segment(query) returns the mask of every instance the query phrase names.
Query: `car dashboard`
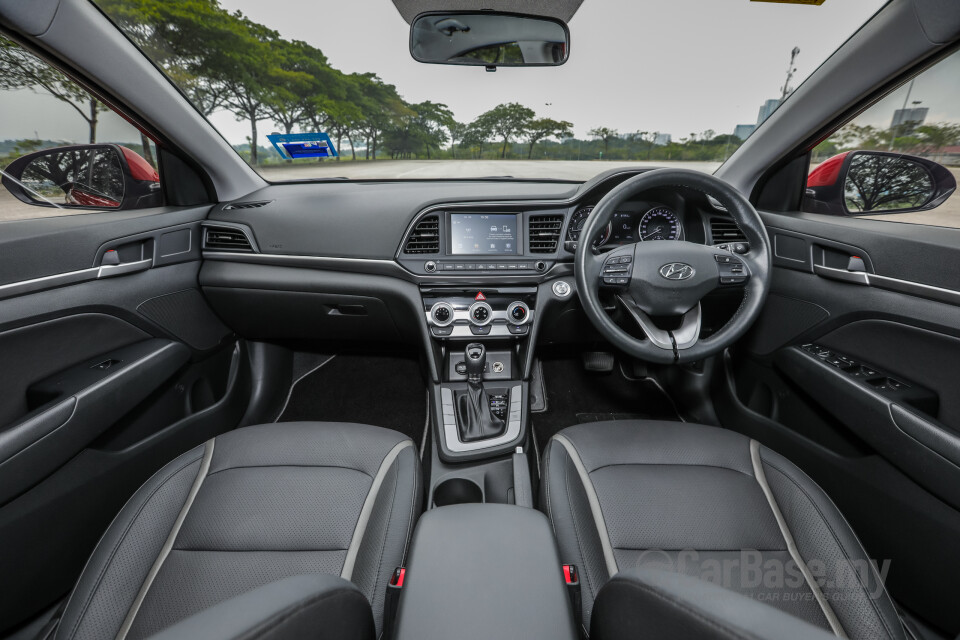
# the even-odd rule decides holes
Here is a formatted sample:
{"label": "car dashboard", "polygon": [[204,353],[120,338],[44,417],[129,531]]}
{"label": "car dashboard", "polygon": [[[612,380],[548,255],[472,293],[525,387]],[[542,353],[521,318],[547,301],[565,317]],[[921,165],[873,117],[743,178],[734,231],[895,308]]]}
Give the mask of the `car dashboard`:
{"label": "car dashboard", "polygon": [[[424,346],[433,379],[439,381],[463,379],[455,354],[462,352],[464,341],[486,340],[499,358],[493,376],[505,380],[527,380],[537,342],[559,343],[582,340],[588,330],[576,291],[573,263],[581,232],[593,209],[611,189],[644,170],[613,170],[582,184],[539,181],[432,181],[275,184],[240,201],[219,205],[204,224],[201,284],[213,309],[239,334],[253,339],[378,340],[418,343]],[[694,242],[745,251],[744,236],[723,209],[699,192],[662,189],[646,192],[620,206],[611,223],[591,241],[600,253],[632,242]]]}

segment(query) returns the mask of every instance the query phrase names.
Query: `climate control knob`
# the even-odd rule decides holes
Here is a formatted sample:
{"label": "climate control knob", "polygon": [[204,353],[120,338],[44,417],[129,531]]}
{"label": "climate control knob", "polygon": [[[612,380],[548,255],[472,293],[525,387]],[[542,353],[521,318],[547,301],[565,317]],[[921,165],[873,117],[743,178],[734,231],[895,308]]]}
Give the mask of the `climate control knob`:
{"label": "climate control knob", "polygon": [[492,319],[493,312],[491,306],[485,302],[479,301],[472,304],[469,308],[468,314],[472,323],[478,326],[482,326],[488,324]]}
{"label": "climate control knob", "polygon": [[430,314],[431,319],[436,326],[448,326],[454,319],[454,309],[448,302],[437,302],[431,307]]}
{"label": "climate control knob", "polygon": [[515,325],[522,325],[528,320],[530,313],[529,307],[523,301],[515,301],[508,306],[506,314],[508,321]]}

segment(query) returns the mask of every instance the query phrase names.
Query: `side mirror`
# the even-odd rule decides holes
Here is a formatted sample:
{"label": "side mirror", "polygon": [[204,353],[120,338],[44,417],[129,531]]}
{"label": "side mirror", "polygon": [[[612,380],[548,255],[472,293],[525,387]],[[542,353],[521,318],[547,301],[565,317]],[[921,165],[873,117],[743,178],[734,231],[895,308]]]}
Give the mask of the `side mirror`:
{"label": "side mirror", "polygon": [[928,159],[896,153],[877,151],[853,151],[837,155],[820,164],[808,176],[803,209],[809,212],[848,216],[915,212],[933,209],[943,203],[956,189],[956,179],[948,169]]}
{"label": "side mirror", "polygon": [[493,71],[497,66],[557,66],[565,63],[569,54],[569,30],[562,21],[547,17],[488,11],[455,11],[451,12],[429,12],[420,14],[411,22],[410,51],[415,60],[426,63],[477,66],[483,66]]}
{"label": "side mirror", "polygon": [[2,184],[10,193],[23,202],[33,205],[74,209],[130,209],[162,205],[159,176],[154,168],[137,153],[123,146],[112,144],[90,144],[51,148],[28,154],[14,160],[2,173]]}

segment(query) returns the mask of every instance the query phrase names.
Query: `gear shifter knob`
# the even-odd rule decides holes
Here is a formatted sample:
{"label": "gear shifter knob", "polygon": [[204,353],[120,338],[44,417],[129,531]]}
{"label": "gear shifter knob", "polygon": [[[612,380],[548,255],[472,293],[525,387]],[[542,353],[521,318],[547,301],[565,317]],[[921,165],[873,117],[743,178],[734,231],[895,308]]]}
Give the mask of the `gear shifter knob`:
{"label": "gear shifter knob", "polygon": [[485,368],[486,358],[486,351],[483,343],[471,343],[466,346],[464,354],[464,360],[468,381],[474,383],[480,383]]}

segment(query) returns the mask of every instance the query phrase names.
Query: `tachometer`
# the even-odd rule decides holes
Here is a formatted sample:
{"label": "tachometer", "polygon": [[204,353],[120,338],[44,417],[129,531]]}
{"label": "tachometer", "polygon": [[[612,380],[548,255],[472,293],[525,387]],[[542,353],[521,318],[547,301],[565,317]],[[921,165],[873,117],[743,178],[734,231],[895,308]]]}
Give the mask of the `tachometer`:
{"label": "tachometer", "polygon": [[639,227],[639,236],[641,241],[664,240],[678,240],[682,233],[682,226],[678,216],[670,209],[662,206],[653,208],[646,212],[642,218]]}
{"label": "tachometer", "polygon": [[[587,219],[594,207],[588,206],[577,210],[573,215],[571,219],[568,231],[568,240],[573,241],[579,241],[580,234]],[[600,246],[604,244],[609,240],[612,228],[610,222],[603,230],[594,241],[594,246]]]}

